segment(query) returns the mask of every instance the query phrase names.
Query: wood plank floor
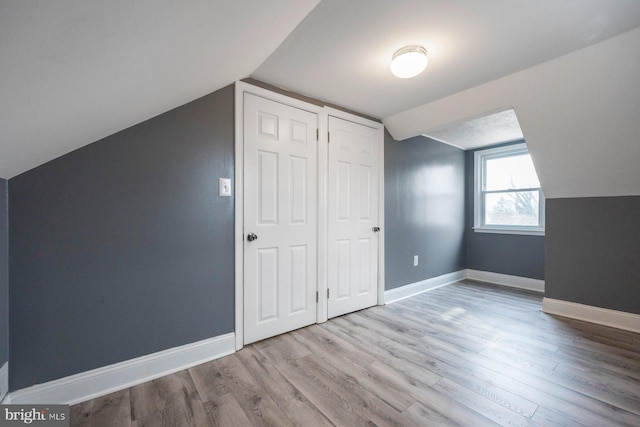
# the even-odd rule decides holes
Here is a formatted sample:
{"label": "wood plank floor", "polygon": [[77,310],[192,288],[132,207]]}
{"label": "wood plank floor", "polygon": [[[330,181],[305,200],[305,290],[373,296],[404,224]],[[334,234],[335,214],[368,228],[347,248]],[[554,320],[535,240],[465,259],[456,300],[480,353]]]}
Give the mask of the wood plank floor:
{"label": "wood plank floor", "polygon": [[541,296],[467,281],[450,285],[383,307],[374,307],[250,345],[232,355],[71,407],[71,426],[324,426],[443,425],[479,426],[508,425],[531,426],[640,426],[640,335],[600,326],[546,315],[540,311]]}

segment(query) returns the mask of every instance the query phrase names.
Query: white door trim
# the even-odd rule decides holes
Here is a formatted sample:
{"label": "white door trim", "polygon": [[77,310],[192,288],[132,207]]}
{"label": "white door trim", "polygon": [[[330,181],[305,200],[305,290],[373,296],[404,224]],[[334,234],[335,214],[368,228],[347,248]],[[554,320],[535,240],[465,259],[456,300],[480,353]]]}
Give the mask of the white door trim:
{"label": "white door trim", "polygon": [[350,121],[376,129],[378,133],[379,153],[379,207],[378,216],[380,227],[378,258],[378,305],[384,305],[385,244],[384,209],[384,124],[330,107],[322,107],[264,89],[239,80],[235,85],[235,185],[235,219],[234,242],[235,269],[235,346],[238,351],[244,346],[244,295],[243,291],[244,241],[244,198],[243,183],[244,166],[243,162],[244,152],[243,120],[244,102],[244,93],[249,93],[294,107],[303,109],[317,114],[319,131],[318,152],[318,232],[317,265],[318,269],[317,288],[320,297],[317,306],[317,322],[321,323],[327,320],[328,308],[326,296],[328,287],[327,278],[328,263],[327,256],[327,216],[328,196],[327,192],[328,154],[327,135],[328,117],[331,116]]}
{"label": "white door trim", "polygon": [[[235,268],[235,344],[236,350],[240,350],[244,344],[244,296],[243,289],[244,279],[243,275],[244,257],[244,232],[243,228],[244,218],[244,197],[243,184],[244,166],[243,162],[244,152],[243,118],[244,104],[244,93],[250,93],[277,102],[317,114],[319,131],[318,152],[319,159],[318,192],[318,219],[319,223],[318,232],[318,290],[321,295],[326,295],[326,274],[320,270],[326,266],[326,228],[323,224],[326,220],[326,124],[326,114],[324,108],[261,88],[238,80],[235,85],[235,184],[235,219],[234,242]],[[325,321],[327,316],[327,308],[326,299],[320,297],[318,307],[318,322]]]}
{"label": "white door trim", "polygon": [[[384,124],[330,107],[325,107],[327,127],[329,116],[334,117],[355,123],[375,129],[377,132],[379,155],[378,153],[379,161],[378,204],[378,220],[380,229],[378,244],[378,290],[377,305],[384,305],[385,275],[385,266],[384,261],[385,257],[384,246],[385,248],[384,203]],[[325,321],[328,312],[325,309]],[[327,199],[325,196],[325,210]],[[324,231],[326,234],[326,223]],[[326,210],[324,219],[326,220]],[[326,243],[326,235],[325,237],[325,245]]]}

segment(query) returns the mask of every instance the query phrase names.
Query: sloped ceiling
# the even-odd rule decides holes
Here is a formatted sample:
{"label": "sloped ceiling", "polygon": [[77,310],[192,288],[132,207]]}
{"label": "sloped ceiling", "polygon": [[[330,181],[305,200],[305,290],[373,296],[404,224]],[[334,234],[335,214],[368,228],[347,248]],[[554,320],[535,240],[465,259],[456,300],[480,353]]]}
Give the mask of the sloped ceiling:
{"label": "sloped ceiling", "polygon": [[[640,24],[640,1],[572,0],[411,1],[353,0],[347,3],[339,0],[323,0],[253,75],[257,79],[314,97],[320,98],[381,119],[396,140],[400,140],[422,134],[436,134],[443,129],[466,128],[475,118],[514,108],[547,197],[572,197],[634,195],[640,194],[640,162],[639,77],[640,41],[633,35]],[[407,44],[422,44],[429,53],[429,65],[424,73],[413,79],[396,79],[389,72],[390,59],[395,50]],[[444,141],[466,149],[483,145],[475,141]]]}
{"label": "sloped ceiling", "polygon": [[[640,26],[640,0],[446,0],[323,0],[301,23],[284,42],[252,75],[256,79],[307,95],[325,100],[380,119],[508,75],[607,39]],[[423,45],[428,50],[429,64],[424,73],[412,79],[398,79],[391,74],[389,67],[393,52],[410,43]]]}
{"label": "sloped ceiling", "polygon": [[[449,0],[237,0],[191,0],[186,2],[170,0],[32,0],[0,2],[0,177],[11,177],[68,152],[249,76],[306,95],[382,119],[396,140],[427,133],[461,121],[513,108],[534,158],[547,197],[569,197],[640,194],[638,178],[638,78],[640,1],[634,0]],[[388,70],[392,53],[401,46],[418,43],[426,46],[431,61],[425,73],[413,79],[395,79]]]}
{"label": "sloped ceiling", "polygon": [[522,71],[391,116],[383,121],[395,138],[404,139],[459,120],[508,107],[514,108],[547,198],[594,197],[640,195],[640,29],[636,29],[614,38]]}
{"label": "sloped ceiling", "polygon": [[510,108],[503,111],[499,111],[494,113],[484,114],[479,117],[473,118],[467,118],[429,130],[425,136],[465,150],[488,146],[501,143],[524,139],[523,133],[514,110]]}
{"label": "sloped ceiling", "polygon": [[9,178],[68,152],[212,92],[250,74],[270,55],[320,0],[191,0],[187,1],[165,0],[3,0],[0,4],[0,177]]}

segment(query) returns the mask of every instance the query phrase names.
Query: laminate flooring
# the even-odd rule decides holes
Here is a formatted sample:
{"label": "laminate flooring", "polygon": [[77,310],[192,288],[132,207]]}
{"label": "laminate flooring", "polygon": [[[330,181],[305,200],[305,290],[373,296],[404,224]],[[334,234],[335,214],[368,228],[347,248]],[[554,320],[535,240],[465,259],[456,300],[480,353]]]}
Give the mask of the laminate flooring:
{"label": "laminate flooring", "polygon": [[464,281],[387,305],[363,310],[253,344],[231,355],[71,407],[71,426],[333,426],[454,426],[640,426],[640,334],[547,315],[540,311],[541,295]]}

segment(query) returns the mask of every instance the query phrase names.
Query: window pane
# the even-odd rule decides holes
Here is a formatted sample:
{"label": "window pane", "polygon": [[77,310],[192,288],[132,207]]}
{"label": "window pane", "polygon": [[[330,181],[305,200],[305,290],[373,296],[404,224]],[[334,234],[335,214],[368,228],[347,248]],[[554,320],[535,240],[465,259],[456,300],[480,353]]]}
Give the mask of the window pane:
{"label": "window pane", "polygon": [[485,194],[485,225],[506,225],[529,226],[539,226],[539,191],[527,191],[525,192],[510,192]]}
{"label": "window pane", "polygon": [[485,185],[485,190],[489,191],[514,189],[523,188],[536,188],[540,186],[531,158],[529,154],[520,155],[487,159],[485,165],[486,174]]}

